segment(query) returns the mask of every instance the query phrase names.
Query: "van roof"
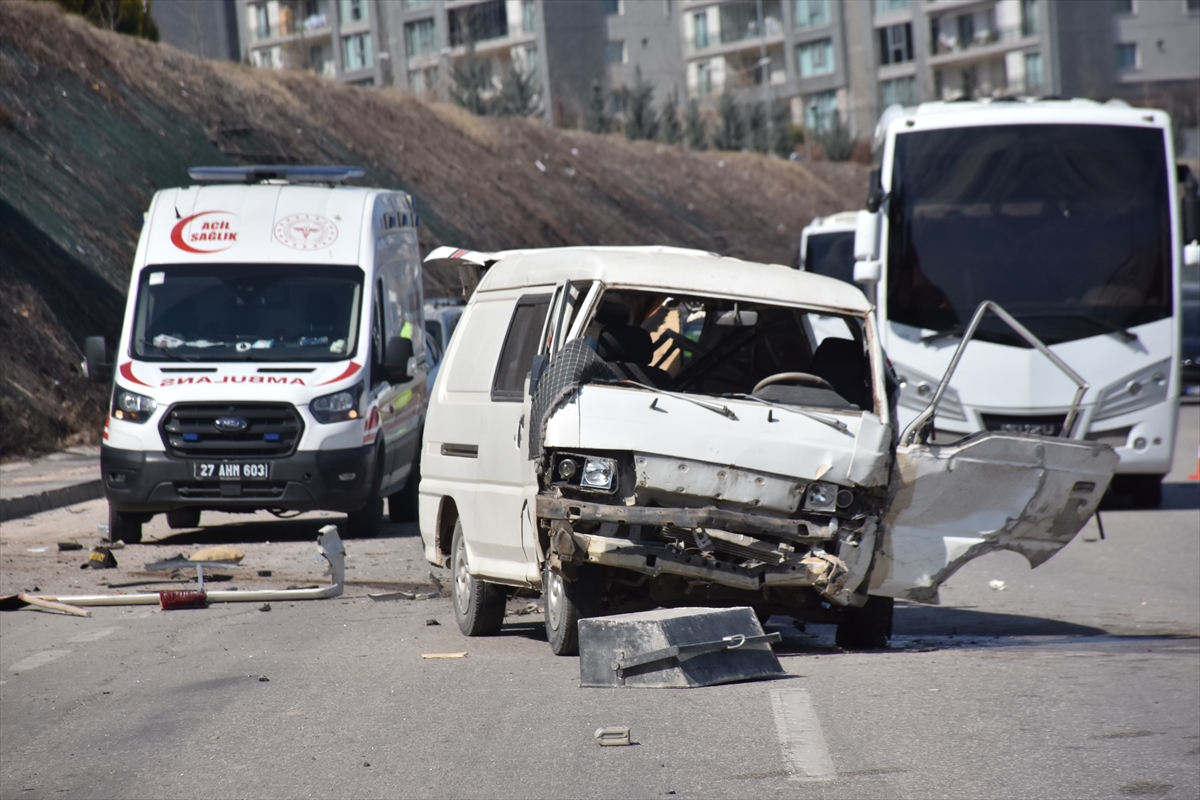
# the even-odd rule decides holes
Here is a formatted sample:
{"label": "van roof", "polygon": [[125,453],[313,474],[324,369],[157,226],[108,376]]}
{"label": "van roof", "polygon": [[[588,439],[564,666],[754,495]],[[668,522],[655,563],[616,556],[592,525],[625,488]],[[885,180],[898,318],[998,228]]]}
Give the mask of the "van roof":
{"label": "van roof", "polygon": [[735,297],[751,300],[811,306],[864,315],[871,309],[870,303],[859,289],[845,282],[793,269],[784,265],[755,263],[698,250],[653,246],[649,247],[575,247],[508,251],[494,254],[494,261],[476,290],[483,292],[555,284],[563,280],[598,280],[609,286],[655,289],[673,292]]}

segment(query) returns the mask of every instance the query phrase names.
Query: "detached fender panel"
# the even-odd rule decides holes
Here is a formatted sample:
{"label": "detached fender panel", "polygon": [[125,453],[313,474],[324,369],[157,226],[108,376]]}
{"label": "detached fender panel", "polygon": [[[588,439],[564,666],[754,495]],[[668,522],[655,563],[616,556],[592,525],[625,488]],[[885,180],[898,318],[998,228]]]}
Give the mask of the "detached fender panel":
{"label": "detached fender panel", "polygon": [[1093,514],[1120,460],[1110,446],[1083,441],[983,432],[952,446],[909,445],[897,447],[892,483],[893,499],[881,522],[881,541],[869,582],[870,593],[936,604],[939,586],[962,565],[987,552],[1005,549],[1023,554],[1033,568],[1042,564],[1066,545]]}

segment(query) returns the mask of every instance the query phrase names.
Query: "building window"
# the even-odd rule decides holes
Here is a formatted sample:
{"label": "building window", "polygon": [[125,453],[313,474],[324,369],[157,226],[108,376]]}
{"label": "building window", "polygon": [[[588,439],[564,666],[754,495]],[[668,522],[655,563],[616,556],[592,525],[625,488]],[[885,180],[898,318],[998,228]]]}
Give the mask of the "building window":
{"label": "building window", "polygon": [[817,27],[829,24],[831,18],[829,0],[794,0],[794,14],[795,26],[799,28],[806,28]]}
{"label": "building window", "polygon": [[620,15],[622,11],[621,6],[621,0],[602,0],[602,8],[604,15],[609,16],[616,15]]}
{"label": "building window", "polygon": [[837,98],[835,90],[809,96],[805,105],[805,126],[808,130],[819,131],[826,131],[833,127],[835,116],[838,112],[837,107]]}
{"label": "building window", "polygon": [[341,0],[340,7],[340,17],[342,24],[350,24],[367,20],[367,4],[366,0]]}
{"label": "building window", "polygon": [[906,9],[910,6],[910,0],[874,0],[874,13],[877,15],[885,14]]}
{"label": "building window", "polygon": [[899,104],[905,106],[916,104],[916,86],[915,77],[909,76],[880,82],[881,100],[881,106],[885,108],[894,104]]}
{"label": "building window", "polygon": [[705,62],[697,64],[697,81],[696,86],[697,95],[703,97],[710,95],[712,91],[712,72],[710,62]]}
{"label": "building window", "polygon": [[1022,0],[1021,7],[1021,35],[1024,37],[1034,36],[1039,33],[1038,10],[1038,0]]}
{"label": "building window", "polygon": [[537,70],[538,64],[538,48],[535,46],[529,46],[525,48],[525,75],[531,75]]}
{"label": "building window", "polygon": [[1032,91],[1043,85],[1043,65],[1041,53],[1026,53],[1024,57],[1025,79],[1026,91]]}
{"label": "building window", "polygon": [[607,41],[605,47],[605,61],[608,65],[625,63],[625,43],[622,39],[618,41]]}
{"label": "building window", "polygon": [[708,16],[706,12],[701,12],[694,15],[693,19],[694,33],[694,47],[697,49],[705,49],[710,45],[708,25]]}
{"label": "building window", "polygon": [[522,5],[522,31],[525,33],[536,33],[536,0],[523,0]]}
{"label": "building window", "polygon": [[833,47],[831,39],[824,39],[819,41],[803,44],[797,47],[797,60],[801,77],[810,77],[832,73],[834,69]]}
{"label": "building window", "polygon": [[360,69],[369,66],[373,63],[372,43],[369,32],[343,37],[343,56],[344,66],[347,71]]}
{"label": "building window", "polygon": [[1116,64],[1118,70],[1133,70],[1138,68],[1138,52],[1136,43],[1123,43],[1116,45]]}
{"label": "building window", "polygon": [[270,28],[268,10],[265,3],[250,7],[253,20],[252,24],[256,39],[264,39],[270,37]]}
{"label": "building window", "polygon": [[402,5],[405,10],[415,10],[427,7],[433,4],[433,0],[403,0]]}
{"label": "building window", "polygon": [[885,27],[879,30],[880,41],[881,63],[887,65],[907,62],[913,60],[912,28],[910,23],[904,23]]}
{"label": "building window", "polygon": [[503,0],[488,0],[481,3],[446,10],[449,29],[449,42],[451,47],[463,46],[469,41],[478,42],[508,36],[507,3]]}
{"label": "building window", "polygon": [[957,21],[958,47],[964,49],[970,47],[973,41],[975,30],[973,14],[969,13],[957,16]]}
{"label": "building window", "polygon": [[436,32],[434,19],[430,18],[404,24],[408,57],[416,56],[434,52],[436,48]]}
{"label": "building window", "polygon": [[1135,14],[1134,0],[1113,0],[1114,12],[1118,14]]}

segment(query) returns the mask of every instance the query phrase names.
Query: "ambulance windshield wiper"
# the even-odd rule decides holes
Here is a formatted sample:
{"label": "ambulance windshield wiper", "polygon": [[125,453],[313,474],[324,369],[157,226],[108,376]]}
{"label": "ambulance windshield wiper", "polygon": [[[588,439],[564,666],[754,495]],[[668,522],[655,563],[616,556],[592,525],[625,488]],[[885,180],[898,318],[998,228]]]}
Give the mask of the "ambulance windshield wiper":
{"label": "ambulance windshield wiper", "polygon": [[141,343],[143,346],[158,350],[165,354],[170,359],[192,363],[197,362],[195,360],[173,352],[174,347],[163,344],[156,344],[155,342],[142,339]]}

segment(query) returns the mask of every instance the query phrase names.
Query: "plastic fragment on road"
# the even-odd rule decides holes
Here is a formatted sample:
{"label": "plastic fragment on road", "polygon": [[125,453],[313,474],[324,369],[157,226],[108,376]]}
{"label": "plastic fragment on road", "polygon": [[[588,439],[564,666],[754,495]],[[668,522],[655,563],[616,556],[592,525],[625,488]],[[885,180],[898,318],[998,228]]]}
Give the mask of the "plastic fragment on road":
{"label": "plastic fragment on road", "polygon": [[201,549],[188,557],[188,561],[202,561],[239,562],[245,558],[245,553],[239,549],[226,545],[219,545]]}
{"label": "plastic fragment on road", "polygon": [[594,734],[595,741],[602,747],[617,746],[629,746],[631,743],[631,735],[630,728],[626,727],[601,727],[596,730]]}
{"label": "plastic fragment on road", "polygon": [[1003,591],[1006,587],[1006,582],[1002,580],[991,580],[989,583],[989,587],[994,590],[999,591]]}
{"label": "plastic fragment on road", "polygon": [[422,653],[422,659],[458,659],[467,657],[468,653],[466,652],[458,652],[454,653]]}

